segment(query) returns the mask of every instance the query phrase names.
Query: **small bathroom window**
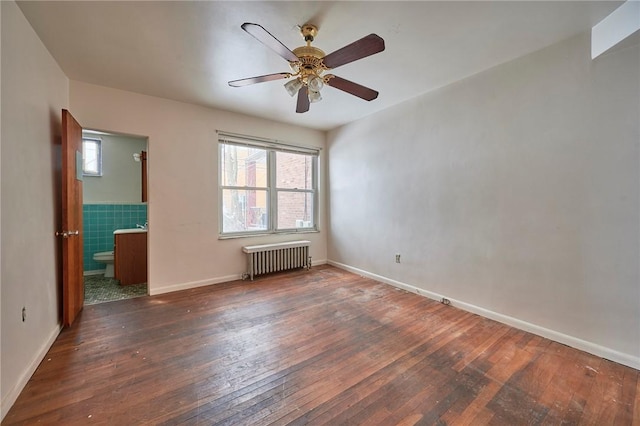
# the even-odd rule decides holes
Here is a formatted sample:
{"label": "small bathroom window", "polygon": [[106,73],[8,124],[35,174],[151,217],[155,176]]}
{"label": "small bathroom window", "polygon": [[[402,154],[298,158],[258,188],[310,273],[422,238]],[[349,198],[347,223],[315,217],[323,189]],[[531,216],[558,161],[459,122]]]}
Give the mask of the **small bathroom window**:
{"label": "small bathroom window", "polygon": [[88,176],[102,176],[102,163],[101,140],[94,138],[83,138],[83,175]]}

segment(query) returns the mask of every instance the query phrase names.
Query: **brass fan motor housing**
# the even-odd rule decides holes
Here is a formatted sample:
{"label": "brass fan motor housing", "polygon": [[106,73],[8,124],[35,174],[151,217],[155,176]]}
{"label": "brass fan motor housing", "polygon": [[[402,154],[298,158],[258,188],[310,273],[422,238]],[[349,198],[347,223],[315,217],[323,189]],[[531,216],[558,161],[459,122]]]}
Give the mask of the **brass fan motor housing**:
{"label": "brass fan motor housing", "polygon": [[306,42],[306,46],[302,46],[294,49],[293,52],[300,60],[301,67],[308,69],[322,67],[322,59],[326,56],[325,52],[318,48],[311,46],[311,42],[313,42],[318,30],[316,26],[311,24],[305,24],[300,27],[300,31],[302,36]]}
{"label": "brass fan motor housing", "polygon": [[298,58],[309,57],[313,57],[319,59],[324,58],[325,54],[321,49],[315,47],[308,45],[310,46],[302,46],[294,49],[293,52]]}
{"label": "brass fan motor housing", "polygon": [[305,24],[300,27],[300,31],[307,44],[294,49],[293,53],[300,59],[296,62],[292,62],[291,65],[296,74],[293,75],[298,75],[305,84],[309,76],[319,76],[327,69],[323,64],[322,60],[326,55],[324,51],[311,45],[311,44],[318,32],[317,27],[311,24]]}

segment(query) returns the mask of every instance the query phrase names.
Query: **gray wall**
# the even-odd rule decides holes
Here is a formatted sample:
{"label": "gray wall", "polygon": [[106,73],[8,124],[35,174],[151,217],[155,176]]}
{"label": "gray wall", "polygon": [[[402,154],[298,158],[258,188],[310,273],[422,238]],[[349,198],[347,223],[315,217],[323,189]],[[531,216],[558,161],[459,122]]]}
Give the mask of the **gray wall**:
{"label": "gray wall", "polygon": [[107,202],[130,203],[141,203],[141,162],[135,162],[132,155],[148,148],[146,138],[110,134],[104,135],[84,134],[85,137],[102,139],[102,176],[83,176],[83,204]]}
{"label": "gray wall", "polygon": [[[330,232],[328,250],[329,261],[365,272],[434,297],[447,296],[463,307],[640,368],[639,173],[640,62],[638,45],[591,60],[589,36],[583,34],[335,130],[329,133]],[[395,264],[394,254],[401,253],[401,264]]]}
{"label": "gray wall", "polygon": [[[61,109],[68,106],[69,81],[45,48],[14,2],[0,1],[2,41],[1,52],[2,71],[1,162],[1,340],[0,391],[2,402],[0,415],[4,416],[59,332],[60,289],[57,266],[61,260],[56,256],[58,244],[54,235],[60,222],[59,214],[61,198],[59,176],[61,160],[60,153]],[[27,307],[27,320],[22,322],[21,308]]]}

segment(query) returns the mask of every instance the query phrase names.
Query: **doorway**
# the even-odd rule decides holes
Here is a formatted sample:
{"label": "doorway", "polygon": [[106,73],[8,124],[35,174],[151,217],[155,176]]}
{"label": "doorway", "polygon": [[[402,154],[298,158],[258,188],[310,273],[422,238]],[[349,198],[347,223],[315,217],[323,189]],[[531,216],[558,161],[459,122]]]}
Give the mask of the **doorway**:
{"label": "doorway", "polygon": [[[144,268],[144,282],[129,282],[125,286],[115,270],[116,256],[114,249],[116,236],[123,232],[147,232],[148,224],[146,170],[146,155],[149,138],[102,131],[83,129],[83,157],[86,169],[83,174],[83,223],[84,241],[83,252],[84,274],[84,304],[87,305],[148,295],[146,275],[146,261],[131,267],[140,269]],[[146,260],[146,242],[144,256]]]}

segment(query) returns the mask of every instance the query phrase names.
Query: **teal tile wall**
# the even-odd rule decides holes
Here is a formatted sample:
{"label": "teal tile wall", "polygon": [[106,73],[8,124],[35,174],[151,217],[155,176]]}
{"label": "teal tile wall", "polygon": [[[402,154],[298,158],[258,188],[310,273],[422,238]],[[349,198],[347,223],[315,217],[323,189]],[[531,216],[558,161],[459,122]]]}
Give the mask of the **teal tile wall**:
{"label": "teal tile wall", "polygon": [[84,250],[83,249],[84,271],[90,271],[104,269],[104,265],[93,261],[93,255],[97,252],[109,251],[113,250],[114,242],[113,231],[120,229],[124,229],[135,228],[137,224],[144,224],[147,220],[147,204],[84,204],[83,210]]}

